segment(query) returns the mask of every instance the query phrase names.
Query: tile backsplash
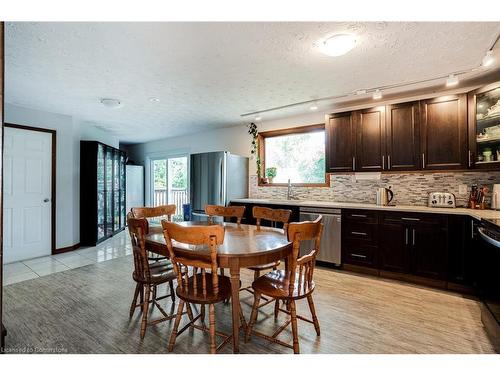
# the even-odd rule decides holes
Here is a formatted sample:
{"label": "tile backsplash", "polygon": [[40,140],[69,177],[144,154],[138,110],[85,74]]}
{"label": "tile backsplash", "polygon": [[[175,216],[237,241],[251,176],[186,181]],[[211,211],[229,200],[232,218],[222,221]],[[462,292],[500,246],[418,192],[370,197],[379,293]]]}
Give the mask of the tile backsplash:
{"label": "tile backsplash", "polygon": [[[300,200],[310,200],[344,202],[376,203],[376,189],[380,187],[391,187],[394,193],[394,203],[404,205],[427,205],[427,196],[429,192],[435,191],[450,192],[455,194],[457,201],[457,206],[466,206],[469,194],[459,194],[459,184],[467,185],[468,189],[473,184],[489,187],[491,195],[492,184],[500,182],[500,171],[496,172],[460,172],[424,173],[381,174],[381,180],[353,180],[353,174],[346,174],[330,175],[330,187],[292,187],[292,194]],[[257,176],[253,174],[250,178],[250,185],[249,194],[251,198],[286,199],[287,187],[259,187],[257,183]],[[485,199],[489,205],[490,196]]]}

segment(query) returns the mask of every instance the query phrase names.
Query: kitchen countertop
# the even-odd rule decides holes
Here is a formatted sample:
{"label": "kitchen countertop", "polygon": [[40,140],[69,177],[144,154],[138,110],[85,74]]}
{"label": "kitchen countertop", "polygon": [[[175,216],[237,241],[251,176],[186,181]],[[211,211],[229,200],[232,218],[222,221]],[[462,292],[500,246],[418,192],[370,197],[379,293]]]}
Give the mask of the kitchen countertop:
{"label": "kitchen countertop", "polygon": [[379,206],[375,204],[365,203],[335,202],[303,200],[284,200],[270,199],[247,198],[243,199],[234,199],[230,201],[237,203],[262,204],[267,204],[284,205],[306,207],[316,207],[348,209],[362,209],[388,211],[416,212],[423,213],[451,214],[458,215],[467,215],[478,220],[484,219],[492,221],[496,219],[500,221],[500,211],[487,209],[483,210],[477,210],[466,208],[438,208],[423,206],[400,205],[388,206]]}

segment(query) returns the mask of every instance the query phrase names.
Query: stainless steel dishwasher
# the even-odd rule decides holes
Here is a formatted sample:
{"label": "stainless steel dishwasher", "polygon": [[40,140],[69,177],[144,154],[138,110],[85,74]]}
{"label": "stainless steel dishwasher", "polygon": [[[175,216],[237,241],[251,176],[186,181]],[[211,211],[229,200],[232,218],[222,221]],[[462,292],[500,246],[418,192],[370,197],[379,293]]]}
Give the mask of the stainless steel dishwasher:
{"label": "stainless steel dishwasher", "polygon": [[[309,207],[300,207],[300,221],[312,221],[322,214],[324,227],[319,254],[317,260],[330,263],[337,265],[341,265],[341,210],[339,209]],[[304,241],[301,247],[301,253],[311,249],[311,241]]]}

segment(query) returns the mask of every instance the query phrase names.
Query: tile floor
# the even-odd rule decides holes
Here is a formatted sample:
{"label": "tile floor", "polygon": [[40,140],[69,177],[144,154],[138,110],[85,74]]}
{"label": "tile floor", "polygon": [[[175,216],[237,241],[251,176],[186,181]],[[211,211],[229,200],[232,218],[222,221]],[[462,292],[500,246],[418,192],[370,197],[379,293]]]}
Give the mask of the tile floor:
{"label": "tile floor", "polygon": [[132,250],[128,232],[125,230],[94,247],[89,247],[81,248],[75,251],[60,254],[41,257],[18,262],[11,263],[4,265],[4,286],[44,276],[58,272],[76,268],[118,258],[131,254]]}

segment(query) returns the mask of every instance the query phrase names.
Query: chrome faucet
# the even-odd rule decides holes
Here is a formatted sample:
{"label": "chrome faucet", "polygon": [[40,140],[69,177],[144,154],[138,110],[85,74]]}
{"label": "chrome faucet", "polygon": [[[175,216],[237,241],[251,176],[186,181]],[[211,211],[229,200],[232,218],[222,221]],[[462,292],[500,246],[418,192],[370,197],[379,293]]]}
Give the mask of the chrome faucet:
{"label": "chrome faucet", "polygon": [[287,190],[287,200],[290,200],[291,199],[292,185],[290,179],[288,179]]}

